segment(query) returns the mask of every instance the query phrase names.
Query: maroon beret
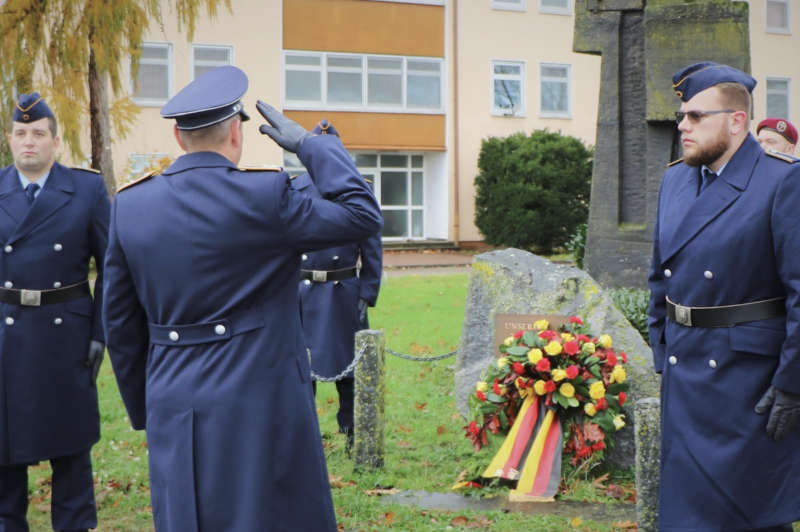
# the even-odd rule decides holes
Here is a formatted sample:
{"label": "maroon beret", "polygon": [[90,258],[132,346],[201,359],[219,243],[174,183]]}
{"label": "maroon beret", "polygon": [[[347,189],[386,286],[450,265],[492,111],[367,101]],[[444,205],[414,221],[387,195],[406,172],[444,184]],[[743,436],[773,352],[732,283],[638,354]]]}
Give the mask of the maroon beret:
{"label": "maroon beret", "polygon": [[798,139],[798,131],[788,120],[780,118],[768,118],[763,120],[758,124],[756,132],[758,134],[763,129],[775,131],[789,141],[793,145],[797,143]]}

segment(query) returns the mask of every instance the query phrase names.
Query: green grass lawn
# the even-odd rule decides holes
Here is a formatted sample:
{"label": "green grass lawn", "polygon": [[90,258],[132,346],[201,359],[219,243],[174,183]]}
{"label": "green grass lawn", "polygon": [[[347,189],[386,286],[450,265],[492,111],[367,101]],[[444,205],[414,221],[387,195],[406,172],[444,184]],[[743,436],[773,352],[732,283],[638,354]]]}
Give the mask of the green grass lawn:
{"label": "green grass lawn", "polygon": [[[337,433],[336,412],[338,406],[334,384],[322,383],[318,389],[317,403],[340,530],[382,530],[417,531],[481,529],[500,531],[554,531],[571,530],[594,531],[623,530],[626,523],[599,523],[586,519],[570,519],[552,516],[535,516],[497,511],[434,511],[383,502],[375,490],[419,490],[448,492],[461,473],[473,474],[487,465],[497,444],[476,454],[463,434],[465,422],[457,412],[453,392],[454,357],[431,363],[414,362],[387,355],[385,466],[382,470],[356,473],[344,450],[344,437]],[[99,531],[152,531],[148,481],[147,452],[144,433],[131,430],[110,366],[107,360],[103,365],[98,383],[103,437],[93,450],[95,485],[99,516]],[[415,355],[437,354],[455,350],[460,336],[468,278],[467,274],[391,277],[384,280],[378,305],[369,315],[372,328],[385,330],[387,346],[394,350]],[[30,469],[30,507],[28,517],[33,531],[50,530],[50,464],[44,463]],[[587,479],[570,482],[565,498],[615,503]],[[611,478],[619,484],[631,486],[630,475]],[[506,490],[492,489],[488,493],[505,497]]]}

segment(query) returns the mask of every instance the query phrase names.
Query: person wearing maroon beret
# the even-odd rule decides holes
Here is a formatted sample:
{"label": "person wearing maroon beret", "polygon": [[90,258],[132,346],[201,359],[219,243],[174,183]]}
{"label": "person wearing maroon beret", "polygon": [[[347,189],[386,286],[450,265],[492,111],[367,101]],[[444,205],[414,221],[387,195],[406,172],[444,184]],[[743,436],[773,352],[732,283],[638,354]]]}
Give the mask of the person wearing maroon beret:
{"label": "person wearing maroon beret", "polygon": [[757,127],[757,137],[760,144],[764,150],[772,150],[792,155],[794,152],[798,137],[797,129],[788,120],[781,118],[768,118],[761,121]]}

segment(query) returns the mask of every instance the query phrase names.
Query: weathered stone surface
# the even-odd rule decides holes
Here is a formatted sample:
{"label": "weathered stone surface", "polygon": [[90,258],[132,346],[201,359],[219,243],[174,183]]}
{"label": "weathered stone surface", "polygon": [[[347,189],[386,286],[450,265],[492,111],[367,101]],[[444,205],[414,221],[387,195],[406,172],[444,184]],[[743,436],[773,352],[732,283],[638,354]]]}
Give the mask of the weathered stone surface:
{"label": "weathered stone surface", "polygon": [[637,490],[636,507],[638,530],[642,532],[654,532],[658,530],[658,501],[660,466],[660,402],[658,398],[645,398],[637,401],[634,406],[636,423],[634,427],[636,452],[635,469],[635,478]]}
{"label": "weathered stone surface", "polygon": [[[627,369],[630,385],[630,404],[639,399],[658,395],[658,381],[652,367],[652,352],[637,331],[615,306],[610,296],[583,270],[564,265],[558,265],[538,256],[522,250],[512,248],[478,255],[473,260],[461,339],[458,349],[455,378],[457,407],[463,415],[468,416],[468,398],[479,378],[494,358],[494,316],[498,313],[580,315],[596,334],[606,333],[612,335],[615,350],[627,352],[629,359]],[[629,407],[626,411],[627,426],[617,434],[615,447],[608,455],[613,463],[625,467],[633,467],[633,412]]]}
{"label": "weathered stone surface", "polygon": [[357,353],[364,349],[364,353],[356,366],[354,373],[354,436],[353,455],[355,468],[382,468],[384,464],[385,398],[385,338],[382,330],[361,330],[355,334],[355,349]]}

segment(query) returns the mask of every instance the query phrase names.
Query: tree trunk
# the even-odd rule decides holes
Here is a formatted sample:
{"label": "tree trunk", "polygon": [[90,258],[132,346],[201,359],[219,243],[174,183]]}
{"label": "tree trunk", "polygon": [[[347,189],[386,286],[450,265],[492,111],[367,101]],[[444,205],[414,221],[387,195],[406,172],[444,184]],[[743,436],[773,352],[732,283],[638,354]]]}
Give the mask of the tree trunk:
{"label": "tree trunk", "polygon": [[108,80],[105,73],[98,72],[93,50],[90,50],[88,78],[90,104],[91,167],[101,171],[108,191],[111,196],[116,192],[116,184],[114,174],[111,146],[111,137],[108,98]]}

